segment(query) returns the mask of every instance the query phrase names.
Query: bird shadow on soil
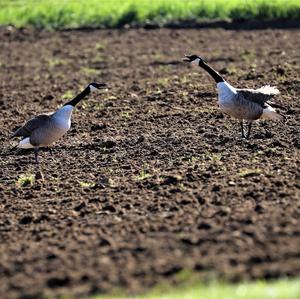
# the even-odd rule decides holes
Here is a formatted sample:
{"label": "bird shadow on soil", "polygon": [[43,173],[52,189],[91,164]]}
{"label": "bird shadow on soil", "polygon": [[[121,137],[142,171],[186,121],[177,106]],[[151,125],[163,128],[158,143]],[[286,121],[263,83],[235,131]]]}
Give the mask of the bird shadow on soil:
{"label": "bird shadow on soil", "polygon": [[[114,141],[108,141],[104,141],[95,143],[91,143],[75,145],[71,145],[65,146],[66,145],[57,146],[54,148],[46,147],[48,148],[41,148],[39,152],[44,156],[44,154],[54,159],[60,152],[64,152],[66,151],[70,153],[74,152],[78,152],[90,150],[94,151],[97,150],[107,150],[109,153],[116,144]],[[17,157],[24,156],[26,157],[32,155],[33,159],[20,160],[18,159],[14,162],[10,162],[15,166],[23,166],[29,164],[34,164],[34,154],[32,149],[16,149],[16,150],[9,148],[10,149],[5,148],[0,154],[0,157],[4,157],[15,156]]]}

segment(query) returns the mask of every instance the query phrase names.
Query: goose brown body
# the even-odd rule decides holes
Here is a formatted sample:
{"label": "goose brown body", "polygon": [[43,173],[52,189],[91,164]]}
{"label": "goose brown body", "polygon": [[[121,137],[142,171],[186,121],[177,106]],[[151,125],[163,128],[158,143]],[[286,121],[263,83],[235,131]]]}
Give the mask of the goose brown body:
{"label": "goose brown body", "polygon": [[[219,83],[217,84],[219,91],[219,104],[221,111],[231,116],[240,120],[246,120],[251,121],[259,119],[263,117],[265,112],[272,109],[270,100],[277,94],[280,92],[275,88],[268,86],[263,87],[259,89],[236,89],[231,86],[226,82],[223,83]],[[231,92],[227,91],[228,95],[224,95],[223,90],[226,84],[231,87]],[[278,113],[278,117],[281,118],[281,117]]]}
{"label": "goose brown body", "polygon": [[42,147],[49,146],[56,142],[58,140],[64,135],[65,135],[70,128],[71,124],[71,121],[70,121],[64,125],[60,124],[56,119],[51,119],[47,121],[42,125],[33,131],[30,137],[30,142],[33,146],[37,146]]}
{"label": "goose brown body", "polygon": [[45,147],[51,145],[63,136],[70,129],[71,125],[71,117],[72,111],[74,107],[70,105],[64,106],[56,112],[49,115],[45,114],[39,115],[31,119],[27,122],[14,133],[12,137],[23,137],[23,139],[20,143],[18,147],[23,148]]}

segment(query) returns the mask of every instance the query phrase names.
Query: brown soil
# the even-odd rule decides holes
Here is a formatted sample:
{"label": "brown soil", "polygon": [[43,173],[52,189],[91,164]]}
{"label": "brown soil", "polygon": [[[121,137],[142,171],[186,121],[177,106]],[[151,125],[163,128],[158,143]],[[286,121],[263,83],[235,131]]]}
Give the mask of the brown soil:
{"label": "brown soil", "polygon": [[[283,30],[239,31],[219,29],[179,30],[120,30],[74,31],[50,33],[2,28],[0,32],[0,105],[1,175],[0,196],[0,298],[37,298],[65,294],[76,297],[111,291],[120,286],[130,293],[140,292],[161,281],[175,283],[180,270],[197,271],[204,278],[218,277],[234,280],[300,275],[300,223],[299,152],[300,30]],[[204,71],[180,62],[184,53],[200,53],[236,87],[259,87],[265,84],[277,85],[281,93],[276,102],[286,107],[282,112],[288,117],[284,123],[261,121],[254,124],[252,139],[242,141],[237,121],[223,116],[218,109],[215,85]],[[41,170],[35,169],[33,152],[7,153],[13,142],[8,139],[10,131],[35,114],[53,110],[77,93],[91,81],[103,81],[110,85],[110,91],[94,94],[80,104],[74,113],[72,130],[53,148],[53,157],[46,149],[41,154]],[[37,174],[35,183],[21,186],[18,182],[20,175]]]}

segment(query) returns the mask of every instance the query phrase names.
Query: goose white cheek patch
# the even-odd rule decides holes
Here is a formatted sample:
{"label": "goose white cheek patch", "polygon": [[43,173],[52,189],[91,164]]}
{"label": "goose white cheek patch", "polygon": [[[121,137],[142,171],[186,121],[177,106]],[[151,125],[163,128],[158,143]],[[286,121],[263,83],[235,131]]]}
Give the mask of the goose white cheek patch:
{"label": "goose white cheek patch", "polygon": [[93,86],[94,85],[89,85],[91,93],[92,92],[93,92],[97,90],[98,89]]}
{"label": "goose white cheek patch", "polygon": [[192,65],[199,66],[200,59],[198,58],[197,58],[191,62]]}

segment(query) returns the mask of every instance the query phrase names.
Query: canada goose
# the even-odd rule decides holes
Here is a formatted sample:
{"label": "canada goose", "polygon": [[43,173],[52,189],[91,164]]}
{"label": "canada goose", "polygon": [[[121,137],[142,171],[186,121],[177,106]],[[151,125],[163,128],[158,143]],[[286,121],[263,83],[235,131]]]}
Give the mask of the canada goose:
{"label": "canada goose", "polygon": [[[280,92],[277,88],[267,85],[257,89],[239,89],[235,88],[225,81],[223,77],[211,67],[200,57],[196,55],[185,55],[184,61],[187,61],[193,64],[201,67],[208,72],[217,84],[218,94],[218,101],[221,111],[240,120],[240,124],[243,138],[249,138],[252,124],[253,121],[259,119],[267,119],[278,120],[282,119],[282,116],[276,112],[274,108],[270,106],[271,103],[275,107],[281,107],[270,102],[273,96]],[[243,120],[248,120],[248,131],[246,135],[244,131]]]}
{"label": "canada goose", "polygon": [[35,117],[26,122],[26,123],[14,132],[11,138],[16,137],[23,137],[22,139],[16,147],[22,149],[28,149],[33,148],[35,153],[35,160],[38,164],[38,154],[39,148],[49,146],[55,142],[60,138],[70,129],[71,125],[71,118],[72,112],[75,106],[85,97],[92,92],[99,89],[105,89],[107,84],[101,83],[90,83],[84,90],[73,99],[65,104],[59,109],[56,112],[48,114],[42,114]]}

